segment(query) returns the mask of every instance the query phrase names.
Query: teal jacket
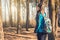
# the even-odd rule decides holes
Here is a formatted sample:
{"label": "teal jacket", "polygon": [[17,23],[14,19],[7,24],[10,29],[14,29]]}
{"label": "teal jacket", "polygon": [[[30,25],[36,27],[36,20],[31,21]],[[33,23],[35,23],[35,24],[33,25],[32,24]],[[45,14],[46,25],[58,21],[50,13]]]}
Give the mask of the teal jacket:
{"label": "teal jacket", "polygon": [[45,12],[43,16],[41,12],[39,13],[38,14],[36,18],[36,26],[35,31],[36,33],[43,32],[44,32],[44,28],[45,22],[44,18],[46,15],[46,14]]}

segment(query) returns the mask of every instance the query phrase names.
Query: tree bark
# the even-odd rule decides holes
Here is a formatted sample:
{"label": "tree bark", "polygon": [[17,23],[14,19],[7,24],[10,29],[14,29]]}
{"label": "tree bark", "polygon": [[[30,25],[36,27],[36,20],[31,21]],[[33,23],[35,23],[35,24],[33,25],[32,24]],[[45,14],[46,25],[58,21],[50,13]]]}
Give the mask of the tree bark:
{"label": "tree bark", "polygon": [[20,0],[17,0],[17,34],[20,33],[21,33],[21,29],[20,22]]}
{"label": "tree bark", "polygon": [[2,9],[1,4],[1,0],[0,1],[0,40],[4,40],[4,35],[2,23],[2,10],[1,7]]}
{"label": "tree bark", "polygon": [[27,17],[26,22],[26,31],[28,31],[29,21],[29,0],[26,0],[27,10],[27,14],[26,19]]}
{"label": "tree bark", "polygon": [[53,32],[55,36],[55,21],[56,23],[55,17],[56,13],[55,12],[55,0],[51,0],[52,4],[52,22]]}

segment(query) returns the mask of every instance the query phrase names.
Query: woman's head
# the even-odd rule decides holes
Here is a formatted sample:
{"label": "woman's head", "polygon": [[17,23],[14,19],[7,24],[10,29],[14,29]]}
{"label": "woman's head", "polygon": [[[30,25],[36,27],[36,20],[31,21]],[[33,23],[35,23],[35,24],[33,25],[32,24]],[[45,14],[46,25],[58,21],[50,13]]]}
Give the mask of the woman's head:
{"label": "woman's head", "polygon": [[41,9],[42,4],[38,4],[38,7]]}
{"label": "woman's head", "polygon": [[43,8],[45,7],[44,2],[42,2],[38,4],[39,9],[40,11],[45,9]]}
{"label": "woman's head", "polygon": [[43,9],[44,11],[45,7],[44,1],[41,8],[42,11]]}

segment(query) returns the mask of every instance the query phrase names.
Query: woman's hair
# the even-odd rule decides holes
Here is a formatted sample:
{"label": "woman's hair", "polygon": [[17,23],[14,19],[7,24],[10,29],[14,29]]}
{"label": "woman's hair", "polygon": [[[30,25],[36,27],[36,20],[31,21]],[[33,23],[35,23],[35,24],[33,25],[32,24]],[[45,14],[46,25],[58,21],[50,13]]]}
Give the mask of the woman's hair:
{"label": "woman's hair", "polygon": [[39,10],[37,12],[38,14],[41,10],[42,4],[43,4],[43,0],[40,0],[40,3],[38,4]]}
{"label": "woman's hair", "polygon": [[38,4],[39,10],[36,12],[39,13],[41,11],[42,3],[40,3]]}
{"label": "woman's hair", "polygon": [[42,5],[42,3],[39,3],[38,6],[40,9]]}
{"label": "woman's hair", "polygon": [[40,4],[39,2],[38,6],[40,9],[42,5],[44,0],[40,0]]}

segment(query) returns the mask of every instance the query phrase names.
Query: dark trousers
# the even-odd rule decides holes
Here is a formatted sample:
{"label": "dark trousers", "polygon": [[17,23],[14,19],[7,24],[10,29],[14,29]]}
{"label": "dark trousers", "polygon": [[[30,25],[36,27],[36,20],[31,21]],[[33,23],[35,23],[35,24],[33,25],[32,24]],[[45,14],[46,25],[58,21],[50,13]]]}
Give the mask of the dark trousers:
{"label": "dark trousers", "polygon": [[44,33],[37,33],[37,39],[40,40],[46,40],[46,34]]}

